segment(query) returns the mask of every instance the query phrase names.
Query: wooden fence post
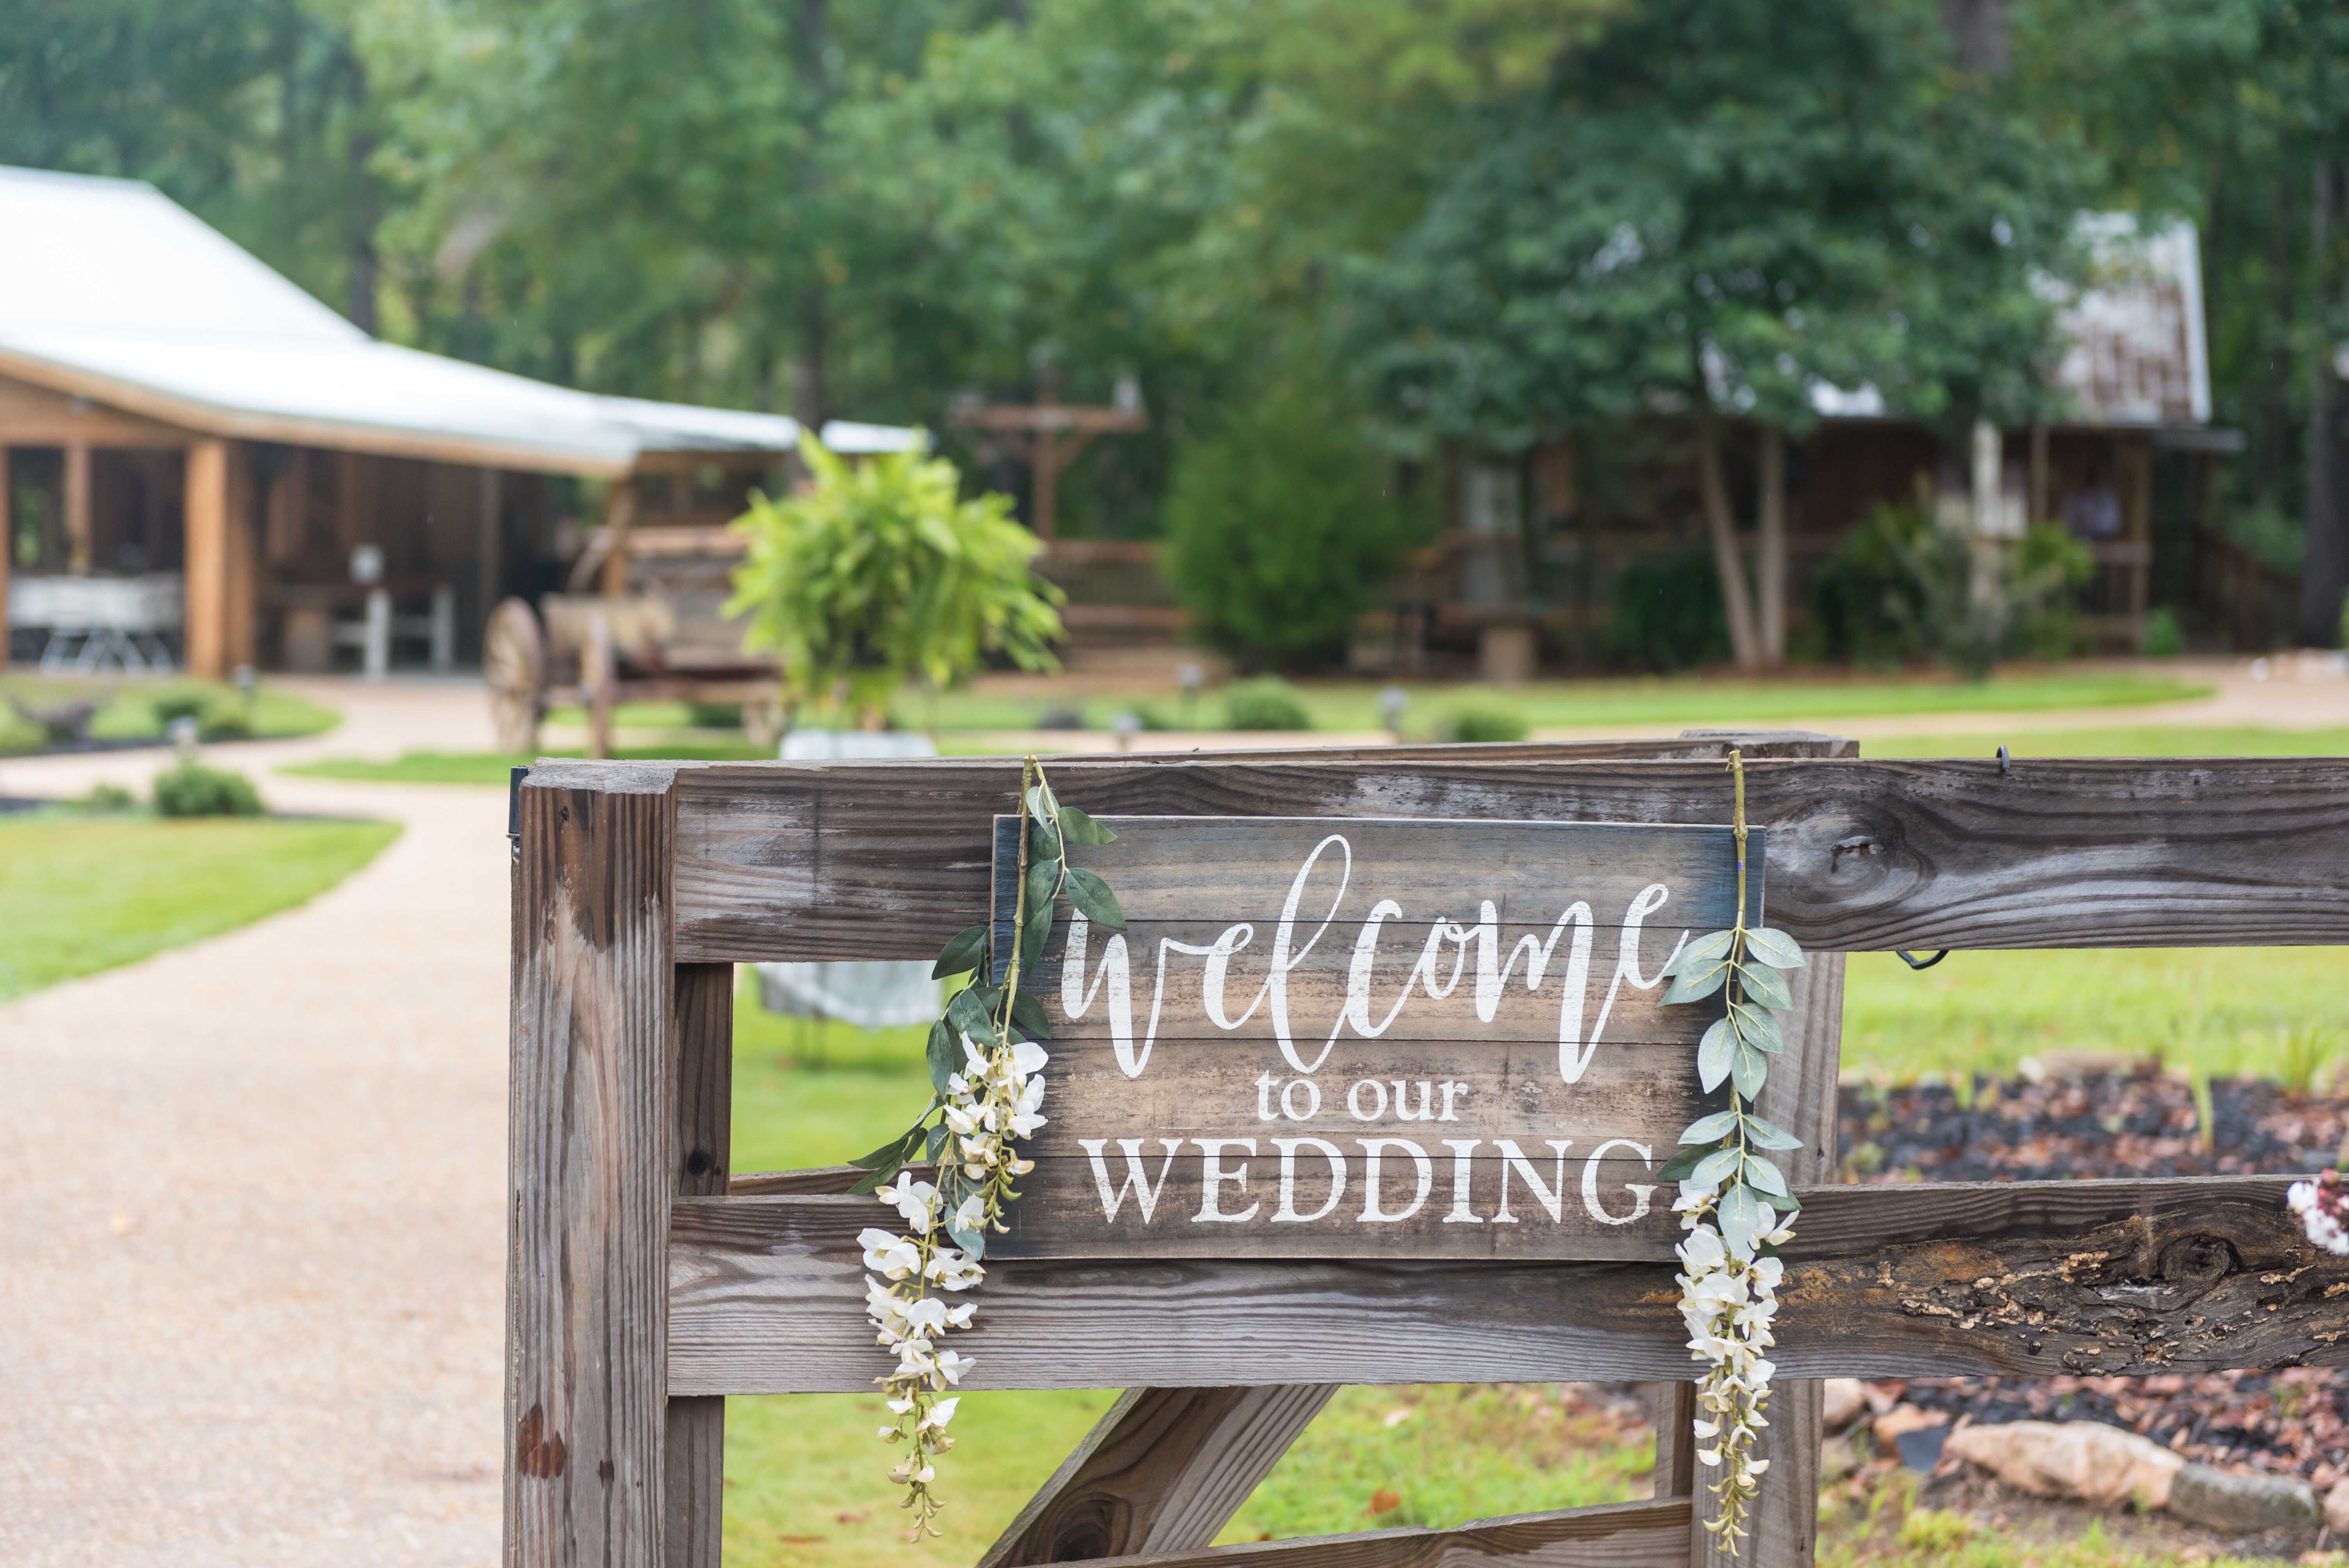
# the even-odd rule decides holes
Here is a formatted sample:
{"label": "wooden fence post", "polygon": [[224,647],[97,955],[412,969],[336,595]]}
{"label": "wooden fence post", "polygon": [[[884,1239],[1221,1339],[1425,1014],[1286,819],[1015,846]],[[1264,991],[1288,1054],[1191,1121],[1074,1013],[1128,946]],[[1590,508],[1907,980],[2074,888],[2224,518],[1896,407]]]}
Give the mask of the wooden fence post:
{"label": "wooden fence post", "polygon": [[[670,1150],[674,1191],[679,1197],[724,1195],[730,1174],[731,1039],[734,965],[729,964],[679,965],[676,971],[675,1140]],[[667,1400],[665,1441],[666,1568],[720,1568],[724,1461],[724,1396],[675,1398]]]}
{"label": "wooden fence post", "polygon": [[504,1560],[509,1568],[660,1568],[664,1547],[664,1429],[667,1414],[667,1287],[678,1028],[670,895],[675,817],[667,771],[639,769],[557,787],[522,785],[512,974],[507,1412]]}

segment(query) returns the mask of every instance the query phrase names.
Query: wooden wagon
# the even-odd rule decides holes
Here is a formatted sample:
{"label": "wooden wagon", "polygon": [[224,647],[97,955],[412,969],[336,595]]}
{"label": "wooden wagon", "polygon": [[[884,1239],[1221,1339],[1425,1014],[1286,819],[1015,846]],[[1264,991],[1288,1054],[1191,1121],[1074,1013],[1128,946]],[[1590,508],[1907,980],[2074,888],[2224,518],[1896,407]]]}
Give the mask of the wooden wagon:
{"label": "wooden wagon", "polygon": [[[2334,758],[1868,762],[1828,738],[1705,735],[1673,741],[1064,759],[1050,766],[1060,798],[1108,822],[1282,818],[1422,824],[1721,824],[1729,819],[1723,755],[1744,750],[1752,822],[1765,834],[1768,919],[1810,949],[1760,1110],[1805,1144],[1779,1160],[1804,1201],[1782,1294],[1767,1478],[1744,1563],[1785,1568],[1812,1560],[1822,1377],[1963,1374],[2127,1376],[2349,1360],[2349,1261],[2313,1251],[2282,1203],[2287,1177],[1830,1187],[1844,952],[1870,950],[2349,943],[2349,765]],[[1020,784],[1016,758],[809,764],[544,763],[516,786],[505,1561],[521,1568],[713,1568],[719,1562],[727,1395],[865,1391],[888,1363],[867,1326],[858,1233],[877,1212],[846,1168],[737,1174],[729,1154],[733,965],[756,960],[923,958],[990,912],[999,821]],[[1535,1568],[1719,1563],[1690,1435],[1692,1367],[1671,1262],[1629,1245],[1603,1254],[1268,1256],[1243,1247],[1172,1256],[1142,1245],[1124,1257],[989,1259],[967,1387],[1128,1388],[983,1560],[990,1567],[1111,1558],[1152,1568],[1385,1568],[1499,1560]],[[1215,1548],[1207,1545],[1339,1383],[1651,1379],[1661,1414],[1652,1500],[1462,1524]]]}
{"label": "wooden wagon", "polygon": [[[746,733],[761,748],[773,748],[784,725],[774,663],[744,653],[740,624],[723,617],[730,569],[743,552],[741,537],[724,526],[670,526],[631,531],[601,530],[574,571],[572,593],[544,595],[536,605],[511,597],[495,607],[483,634],[483,665],[497,746],[512,755],[535,755],[540,723],[551,707],[575,703],[586,710],[590,756],[602,759],[611,753],[614,709],[624,701],[667,701],[740,705]],[[575,589],[601,579],[602,592],[588,594]]]}

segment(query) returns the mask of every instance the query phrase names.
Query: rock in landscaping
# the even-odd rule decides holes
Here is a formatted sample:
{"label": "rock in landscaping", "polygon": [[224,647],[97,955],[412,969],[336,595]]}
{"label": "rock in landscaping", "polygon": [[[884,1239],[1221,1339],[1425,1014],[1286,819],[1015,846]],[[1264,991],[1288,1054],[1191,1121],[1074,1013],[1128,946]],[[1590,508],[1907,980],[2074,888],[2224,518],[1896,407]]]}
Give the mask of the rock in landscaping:
{"label": "rock in landscaping", "polygon": [[2188,1467],[2179,1456],[2147,1439],[2102,1423],[2021,1421],[1964,1428],[1951,1434],[1944,1449],[1993,1472],[2000,1480],[2037,1496],[2074,1498],[2109,1510],[2133,1499],[2141,1509],[2159,1509],[2169,1502],[2177,1476]]}
{"label": "rock in landscaping", "polygon": [[2329,1531],[2339,1533],[2349,1533],[2349,1480],[2343,1480],[2333,1487],[2323,1501],[2323,1510],[2325,1525]]}
{"label": "rock in landscaping", "polygon": [[1900,1403],[1878,1417],[1872,1424],[1872,1431],[1879,1451],[1890,1453],[1902,1436],[1925,1428],[1947,1424],[1948,1417],[1940,1411],[1928,1412],[1909,1404]]}
{"label": "rock in landscaping", "polygon": [[2312,1488],[2301,1478],[2264,1473],[2234,1473],[2199,1464],[2186,1464],[2173,1478],[2167,1507],[2173,1515],[2223,1532],[2249,1532],[2315,1522],[2319,1510]]}
{"label": "rock in landscaping", "polygon": [[1822,1418],[1825,1429],[1831,1431],[1838,1430],[1857,1418],[1867,1407],[1866,1389],[1858,1378],[1836,1377],[1824,1380]]}

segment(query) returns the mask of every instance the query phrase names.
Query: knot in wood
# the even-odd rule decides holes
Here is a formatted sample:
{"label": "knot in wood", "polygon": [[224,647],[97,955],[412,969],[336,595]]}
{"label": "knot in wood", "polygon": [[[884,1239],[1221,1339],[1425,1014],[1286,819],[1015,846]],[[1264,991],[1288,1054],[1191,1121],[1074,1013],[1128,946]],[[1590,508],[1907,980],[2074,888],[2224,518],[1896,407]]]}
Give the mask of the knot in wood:
{"label": "knot in wood", "polygon": [[1898,820],[1880,808],[1863,799],[1820,799],[1803,803],[1791,814],[1768,822],[1773,906],[1783,901],[1806,913],[1816,909],[1836,921],[1909,896],[1930,868],[1920,865]]}
{"label": "knot in wood", "polygon": [[2177,1305],[2200,1297],[2241,1266],[2232,1243],[2223,1237],[2199,1233],[2174,1238],[2160,1251],[2158,1267],[2158,1277],[2175,1290]]}

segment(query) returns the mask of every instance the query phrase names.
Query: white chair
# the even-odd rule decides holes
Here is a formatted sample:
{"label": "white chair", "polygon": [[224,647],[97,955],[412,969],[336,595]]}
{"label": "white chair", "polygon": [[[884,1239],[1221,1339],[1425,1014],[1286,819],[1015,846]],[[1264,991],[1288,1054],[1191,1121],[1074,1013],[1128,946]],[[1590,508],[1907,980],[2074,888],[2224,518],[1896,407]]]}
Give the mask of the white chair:
{"label": "white chair", "polygon": [[184,621],[184,583],[177,574],[158,573],[131,578],[63,576],[18,577],[9,583],[8,610],[10,624],[47,631],[38,667],[46,674],[90,674],[117,669],[134,674],[169,673],[177,667],[165,636],[181,631]]}
{"label": "white chair", "polygon": [[[930,977],[931,962],[913,961],[842,961],[759,964],[761,1000],[767,1011],[780,1015],[837,1018],[860,1027],[877,1028],[926,1024],[937,1017],[940,1008],[939,983]],[[778,757],[786,761],[936,757],[937,748],[927,734],[805,729],[794,729],[783,737]]]}

